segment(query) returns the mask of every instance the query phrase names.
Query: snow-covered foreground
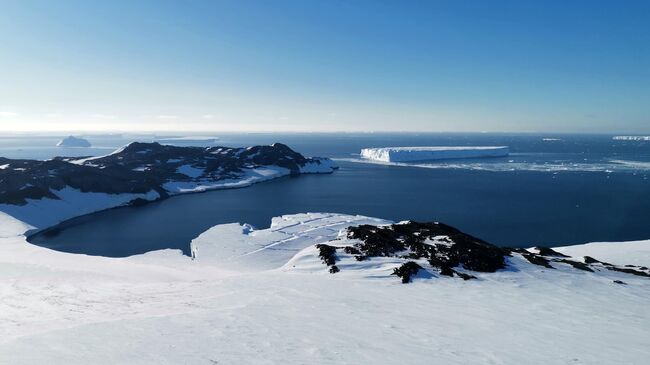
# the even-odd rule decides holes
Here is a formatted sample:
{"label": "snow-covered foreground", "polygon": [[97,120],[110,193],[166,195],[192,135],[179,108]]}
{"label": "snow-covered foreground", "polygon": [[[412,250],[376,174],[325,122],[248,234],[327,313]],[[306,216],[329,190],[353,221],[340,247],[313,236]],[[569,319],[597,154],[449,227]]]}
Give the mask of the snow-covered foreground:
{"label": "snow-covered foreground", "polygon": [[[351,225],[388,223],[374,218],[329,214],[304,214],[275,218],[271,228],[257,231],[247,225],[232,224],[216,226],[192,242],[195,261],[171,249],[120,259],[60,253],[28,244],[22,234],[29,226],[3,214],[0,219],[0,364],[292,364],[296,363],[461,364],[645,364],[650,355],[650,279],[605,270],[593,273],[576,270],[564,264],[551,271],[513,256],[509,269],[495,273],[476,273],[478,280],[465,281],[446,277],[421,277],[406,285],[390,274],[396,263],[390,258],[341,263],[341,272],[331,275],[321,262],[313,245],[334,240],[342,229]],[[621,264],[649,265],[650,241],[573,246],[557,250],[576,256],[587,255]],[[614,284],[613,280],[624,280],[628,285]]]}

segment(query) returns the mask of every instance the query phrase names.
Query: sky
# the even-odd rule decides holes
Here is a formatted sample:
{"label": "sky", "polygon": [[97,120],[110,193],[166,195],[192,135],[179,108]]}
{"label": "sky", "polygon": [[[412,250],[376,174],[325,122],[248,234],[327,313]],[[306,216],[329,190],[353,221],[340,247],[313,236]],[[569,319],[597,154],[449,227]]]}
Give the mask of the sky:
{"label": "sky", "polygon": [[0,131],[280,131],[561,132],[650,133],[650,2],[621,0],[465,1],[264,0],[215,1],[68,1],[0,0]]}

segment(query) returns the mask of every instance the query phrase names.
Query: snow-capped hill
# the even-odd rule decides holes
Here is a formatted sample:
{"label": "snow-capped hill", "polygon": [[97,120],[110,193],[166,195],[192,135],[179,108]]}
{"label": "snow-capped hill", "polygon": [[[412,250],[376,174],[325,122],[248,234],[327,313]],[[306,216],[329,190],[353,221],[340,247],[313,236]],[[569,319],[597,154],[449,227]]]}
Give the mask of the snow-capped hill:
{"label": "snow-capped hill", "polygon": [[256,230],[248,225],[233,224],[216,226],[197,237],[191,244],[192,257],[198,262],[225,268],[249,271],[256,271],[280,268],[291,272],[329,273],[346,276],[348,269],[357,276],[389,279],[395,275],[401,278],[402,282],[407,283],[413,278],[456,277],[466,280],[489,277],[490,274],[504,271],[522,274],[533,271],[559,270],[565,273],[577,275],[588,273],[618,281],[650,278],[650,269],[642,265],[632,265],[626,261],[612,263],[586,255],[573,257],[549,248],[522,249],[498,247],[439,222],[421,223],[408,221],[395,224],[374,218],[323,213],[309,213],[274,218],[270,229]]}
{"label": "snow-capped hill", "polygon": [[[57,157],[47,161],[0,159],[0,210],[40,228],[74,216],[89,213],[87,206],[100,207],[104,209],[131,202],[138,203],[180,193],[239,187],[283,176],[305,173],[332,173],[336,167],[331,160],[324,158],[307,158],[285,145],[279,143],[269,146],[255,146],[244,148],[220,147],[182,147],[149,143],[133,142],[105,156],[77,158]],[[95,205],[96,198],[103,202]]]}
{"label": "snow-capped hill", "polygon": [[[411,277],[423,276],[428,278],[438,276],[458,277],[465,280],[476,279],[478,273],[494,273],[501,270],[528,271],[542,268],[549,269],[571,269],[613,277],[614,282],[622,284],[620,273],[647,279],[650,278],[650,270],[647,266],[633,265],[626,262],[614,264],[599,260],[590,256],[572,257],[552,249],[544,247],[525,249],[498,247],[439,222],[424,223],[412,222],[401,222],[393,225],[364,225],[348,227],[338,239],[315,245],[308,250],[309,255],[318,257],[331,274],[337,273],[348,267],[357,270],[366,266],[363,261],[379,261],[383,267],[387,264],[393,265],[391,274],[401,277],[403,283],[411,282]],[[301,260],[305,261],[303,252]]]}
{"label": "snow-capped hill", "polygon": [[503,157],[509,155],[509,147],[505,146],[465,146],[461,147],[453,146],[438,146],[434,147],[396,147],[374,148],[365,148],[361,150],[361,157],[368,159],[385,162],[405,162],[435,160],[470,158]]}
{"label": "snow-capped hill", "polygon": [[71,136],[70,136],[63,139],[57,143],[58,148],[59,147],[85,147],[83,148],[91,147],[91,143],[87,140],[83,138]]}

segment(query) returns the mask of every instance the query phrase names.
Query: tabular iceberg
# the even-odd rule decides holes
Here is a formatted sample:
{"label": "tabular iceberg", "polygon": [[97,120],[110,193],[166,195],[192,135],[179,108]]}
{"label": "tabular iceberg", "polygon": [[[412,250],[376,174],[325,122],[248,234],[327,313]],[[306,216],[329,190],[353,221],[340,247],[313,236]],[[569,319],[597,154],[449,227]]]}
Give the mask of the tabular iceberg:
{"label": "tabular iceberg", "polygon": [[616,136],[612,137],[613,140],[632,141],[650,141],[650,136]]}
{"label": "tabular iceberg", "polygon": [[454,147],[440,146],[438,147],[397,147],[375,148],[366,148],[361,150],[361,156],[365,158],[375,160],[387,162],[402,162],[449,159],[468,158],[497,157],[507,156],[509,153],[509,147],[505,146],[474,146]]}

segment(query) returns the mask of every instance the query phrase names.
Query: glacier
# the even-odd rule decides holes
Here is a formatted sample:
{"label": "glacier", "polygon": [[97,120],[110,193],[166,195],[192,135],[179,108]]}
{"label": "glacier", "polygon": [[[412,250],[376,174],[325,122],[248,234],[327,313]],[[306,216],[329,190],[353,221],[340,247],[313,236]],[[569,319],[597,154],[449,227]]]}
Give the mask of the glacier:
{"label": "glacier", "polygon": [[509,147],[503,146],[440,146],[434,147],[395,147],[373,148],[365,148],[361,150],[361,156],[367,159],[388,162],[404,162],[451,159],[468,158],[503,157],[509,155]]}

